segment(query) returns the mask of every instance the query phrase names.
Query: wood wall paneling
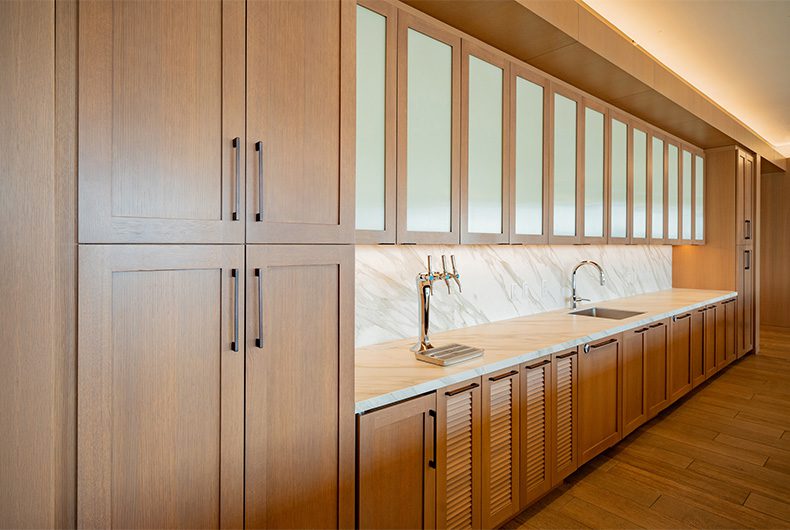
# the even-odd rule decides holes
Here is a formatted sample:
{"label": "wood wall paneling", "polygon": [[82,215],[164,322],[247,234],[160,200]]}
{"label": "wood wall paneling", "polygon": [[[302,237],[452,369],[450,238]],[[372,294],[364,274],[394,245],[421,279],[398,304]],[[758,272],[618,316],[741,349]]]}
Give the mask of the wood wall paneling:
{"label": "wood wall paneling", "polygon": [[790,195],[790,177],[785,173],[762,175],[762,184],[761,188],[762,204],[760,222],[763,228],[759,231],[760,247],[760,259],[759,268],[761,276],[760,297],[760,318],[764,325],[790,327],[790,311],[787,311],[787,301],[790,297],[790,276],[787,271],[790,260],[790,241],[787,236],[790,232],[790,210],[787,206],[787,199]]}

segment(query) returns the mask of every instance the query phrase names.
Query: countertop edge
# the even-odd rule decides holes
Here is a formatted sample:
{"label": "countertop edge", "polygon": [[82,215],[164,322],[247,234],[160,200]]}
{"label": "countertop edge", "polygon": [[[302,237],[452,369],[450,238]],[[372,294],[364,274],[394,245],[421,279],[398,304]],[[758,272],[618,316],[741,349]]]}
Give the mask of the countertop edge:
{"label": "countertop edge", "polygon": [[737,296],[737,291],[731,291],[726,294],[711,298],[701,302],[681,307],[669,312],[665,312],[635,321],[630,321],[626,324],[613,327],[603,331],[571,340],[538,350],[531,351],[472,369],[404,388],[378,396],[355,402],[355,414],[361,414],[369,411],[412,398],[476,377],[481,376],[522,363],[527,362],[589,342],[661,320],[711,304],[727,300]]}

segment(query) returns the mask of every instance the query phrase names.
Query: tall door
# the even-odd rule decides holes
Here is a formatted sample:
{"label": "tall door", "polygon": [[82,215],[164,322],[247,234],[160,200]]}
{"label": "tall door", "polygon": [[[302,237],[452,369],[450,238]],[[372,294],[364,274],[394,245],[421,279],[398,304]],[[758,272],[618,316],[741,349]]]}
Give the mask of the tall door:
{"label": "tall door", "polygon": [[618,335],[598,342],[584,345],[579,364],[579,450],[583,464],[620,440],[621,429],[620,406],[620,385],[622,345]]}
{"label": "tall door", "polygon": [[692,387],[691,368],[691,343],[692,313],[686,313],[681,315],[677,315],[672,318],[670,329],[671,338],[670,345],[669,373],[668,377],[670,401],[674,401],[689,391]]}
{"label": "tall door", "polygon": [[245,486],[245,523],[247,528],[313,528],[348,527],[353,525],[353,470],[354,462],[353,391],[353,269],[354,252],[352,246],[281,246],[247,245],[247,312]]}
{"label": "tall door", "polygon": [[706,308],[702,308],[692,312],[691,321],[691,339],[690,360],[692,385],[696,386],[705,381],[704,353],[705,341],[705,333],[704,329]]}
{"label": "tall door", "polygon": [[223,243],[244,241],[244,39],[245,7],[243,3],[193,0],[174,2],[120,0],[115,2],[80,2],[79,7],[79,239],[80,243]]}
{"label": "tall door", "polygon": [[647,364],[648,333],[650,328],[646,326],[625,333],[623,342],[622,381],[622,414],[623,436],[627,435],[641,425],[646,419],[647,415],[645,395],[645,379]]}
{"label": "tall door", "polygon": [[553,431],[553,454],[550,462],[552,466],[552,485],[557,485],[577,469],[579,464],[578,445],[578,400],[579,396],[578,381],[579,363],[577,349],[554,355],[553,360],[554,365],[552,386],[554,391],[552,397],[552,405],[554,420]]}
{"label": "tall door", "polygon": [[737,150],[738,155],[736,179],[736,243],[740,245],[747,244],[752,244],[754,239],[753,207],[754,196],[755,168],[754,159],[752,155],[742,150]]}
{"label": "tall door", "polygon": [[435,505],[436,501],[436,468],[435,435],[437,426],[436,417],[436,395],[432,393],[358,416],[358,444],[357,489],[358,493],[357,506],[358,516],[356,527],[362,529],[436,529]]}
{"label": "tall door", "polygon": [[521,443],[520,460],[521,488],[520,503],[522,508],[541,497],[552,488],[552,427],[554,423],[552,404],[552,361],[550,357],[540,361],[526,364],[522,370],[521,383]]}
{"label": "tall door", "polygon": [[244,255],[242,246],[95,246],[79,247],[78,465],[78,528],[237,528],[243,526],[244,434],[244,329],[238,322],[244,310]]}
{"label": "tall door", "polygon": [[246,3],[247,69],[246,95],[247,99],[247,241],[259,243],[352,243],[354,235],[354,112],[355,104],[354,67],[355,3],[348,0],[292,0],[288,1],[259,1]]}
{"label": "tall door", "polygon": [[648,418],[652,418],[666,406],[669,398],[667,374],[668,374],[669,326],[668,321],[662,321],[650,325],[645,339],[646,343],[645,350],[645,393],[646,409]]}
{"label": "tall door", "polygon": [[754,331],[754,251],[751,245],[739,245],[738,249],[737,290],[739,294],[737,301],[737,324],[738,328],[737,339],[737,356],[741,357],[753,349]]}

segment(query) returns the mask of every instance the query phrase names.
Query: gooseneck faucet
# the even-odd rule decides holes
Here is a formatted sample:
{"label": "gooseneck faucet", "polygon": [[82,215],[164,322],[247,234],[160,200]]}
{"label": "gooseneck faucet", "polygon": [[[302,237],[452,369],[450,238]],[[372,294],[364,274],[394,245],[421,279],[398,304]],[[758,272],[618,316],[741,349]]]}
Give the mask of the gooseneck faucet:
{"label": "gooseneck faucet", "polygon": [[444,280],[449,294],[451,294],[450,279],[454,280],[458,288],[461,293],[460,273],[458,273],[455,256],[451,255],[452,272],[448,272],[445,254],[441,257],[443,272],[437,272],[432,270],[432,258],[429,254],[427,258],[427,263],[428,267],[427,272],[419,273],[416,278],[419,295],[419,317],[420,321],[419,338],[419,342],[411,348],[413,352],[424,352],[433,348],[429,338],[429,325],[430,305],[431,297],[433,293],[433,282],[437,280]]}
{"label": "gooseneck faucet", "polygon": [[602,287],[605,283],[605,275],[601,266],[594,261],[588,260],[581,261],[573,270],[571,282],[572,286],[572,295],[571,299],[572,309],[577,309],[578,302],[591,300],[577,296],[577,292],[576,275],[578,270],[585,265],[593,265],[598,269],[600,277],[600,284]]}

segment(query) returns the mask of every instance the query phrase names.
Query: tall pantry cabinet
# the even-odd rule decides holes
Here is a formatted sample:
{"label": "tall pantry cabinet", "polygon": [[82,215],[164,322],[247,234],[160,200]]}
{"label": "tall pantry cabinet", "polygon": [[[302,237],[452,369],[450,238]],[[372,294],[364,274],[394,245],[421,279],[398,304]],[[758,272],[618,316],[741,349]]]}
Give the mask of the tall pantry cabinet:
{"label": "tall pantry cabinet", "polygon": [[345,0],[237,1],[84,0],[78,4],[78,188],[79,264],[77,450],[77,523],[79,527],[260,528],[351,527],[354,519],[353,318],[354,3]]}

